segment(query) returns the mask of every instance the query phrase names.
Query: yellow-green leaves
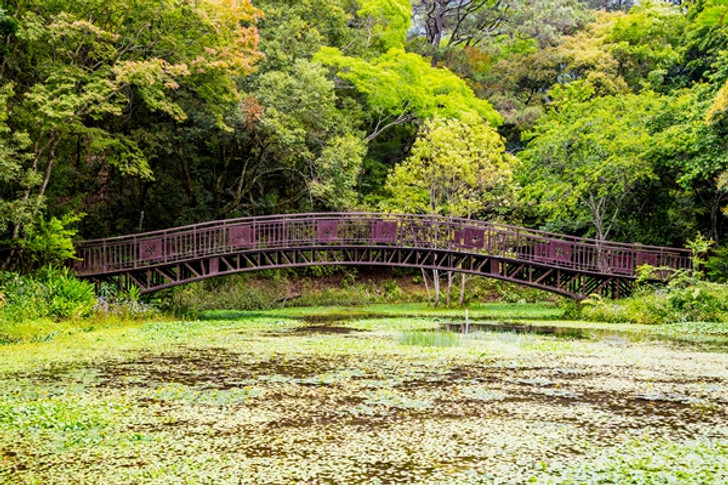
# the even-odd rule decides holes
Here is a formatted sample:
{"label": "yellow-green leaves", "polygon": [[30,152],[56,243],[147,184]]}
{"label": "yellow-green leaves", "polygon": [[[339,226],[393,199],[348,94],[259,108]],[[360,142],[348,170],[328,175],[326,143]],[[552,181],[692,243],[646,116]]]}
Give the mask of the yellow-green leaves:
{"label": "yellow-green leaves", "polygon": [[155,58],[141,61],[130,60],[122,62],[111,68],[115,76],[114,82],[120,87],[127,86],[135,86],[143,100],[152,111],[159,111],[167,114],[177,121],[184,121],[187,117],[182,108],[169,97],[170,92],[180,88],[179,80],[183,77],[190,76],[187,64],[171,64],[164,59]]}
{"label": "yellow-green leaves", "polygon": [[88,20],[77,18],[66,12],[61,12],[47,27],[52,44],[58,55],[71,63],[83,64],[97,62],[106,62],[112,59],[116,54],[114,43],[119,40],[120,35],[106,30]]}
{"label": "yellow-green leaves", "polygon": [[383,202],[386,208],[405,212],[439,214],[463,217],[483,217],[510,209],[514,192],[513,169],[515,159],[506,153],[502,138],[488,125],[471,116],[464,120],[436,118],[426,122],[416,141],[409,158],[394,168],[387,178],[386,188],[391,197]]}
{"label": "yellow-green leaves", "polygon": [[311,192],[313,196],[321,200],[330,208],[340,210],[351,207],[356,200],[357,194],[355,190],[357,180],[361,171],[362,161],[366,151],[366,146],[363,140],[351,134],[340,136],[332,137],[315,163],[316,175],[311,184]]}
{"label": "yellow-green leaves", "polygon": [[412,8],[410,0],[359,0],[360,8],[357,14],[361,17],[371,17],[376,23],[372,28],[372,33],[374,37],[378,39],[385,51],[391,48],[403,48],[406,39],[406,35],[411,23]]}
{"label": "yellow-green leaves", "polygon": [[262,11],[254,7],[250,0],[204,0],[197,3],[193,18],[200,23],[201,38],[191,39],[189,56],[191,69],[202,72],[217,70],[229,75],[243,76],[249,74],[262,56],[257,50],[259,38],[255,24],[263,15]]}
{"label": "yellow-green leaves", "polygon": [[[724,192],[728,192],[728,171],[724,171],[718,176],[717,181],[717,186],[720,191]],[[723,208],[724,215],[728,216],[728,206]]]}
{"label": "yellow-green leaves", "polygon": [[712,104],[706,114],[706,122],[709,124],[713,124],[725,118],[728,113],[728,82],[726,82],[718,92]]}
{"label": "yellow-green leaves", "polygon": [[338,68],[338,77],[348,82],[365,97],[370,107],[387,115],[401,116],[403,114],[410,114],[414,117],[426,119],[436,117],[461,119],[470,116],[475,116],[487,121],[495,127],[503,121],[501,117],[486,100],[478,99],[466,82],[445,68],[433,68],[428,61],[418,54],[408,53],[399,48],[390,49],[387,53],[369,62],[364,59],[346,56],[336,48],[324,47],[315,57],[320,63]]}
{"label": "yellow-green leaves", "polygon": [[632,9],[629,14],[620,12],[598,13],[595,22],[587,25],[584,30],[564,38],[564,43],[554,49],[554,55],[561,60],[565,72],[561,75],[565,80],[578,79],[593,89],[596,95],[619,95],[630,91],[637,92],[646,87],[656,89],[662,85],[665,77],[674,66],[680,62],[682,53],[680,46],[688,22],[684,14],[674,6],[648,2]]}
{"label": "yellow-green leaves", "polygon": [[721,26],[725,25],[728,18],[728,0],[709,0],[707,7],[701,12],[698,18],[699,23],[705,26],[715,26],[719,25]]}

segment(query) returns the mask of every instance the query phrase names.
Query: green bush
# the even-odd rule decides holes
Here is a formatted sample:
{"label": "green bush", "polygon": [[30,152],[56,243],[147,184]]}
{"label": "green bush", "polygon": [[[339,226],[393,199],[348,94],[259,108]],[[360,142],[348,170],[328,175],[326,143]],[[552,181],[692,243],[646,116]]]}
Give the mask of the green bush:
{"label": "green bush", "polygon": [[706,273],[711,281],[722,283],[728,283],[728,245],[716,248],[712,251],[705,264]]}
{"label": "green bush", "polygon": [[[597,296],[584,301],[579,307],[580,316],[588,320],[614,323],[623,322],[646,324],[659,324],[683,322],[728,322],[728,285],[698,281],[678,281],[664,288],[645,288],[630,298],[616,301],[602,300]],[[569,315],[574,316],[573,308]]]}
{"label": "green bush", "polygon": [[73,228],[82,218],[85,214],[68,214],[60,219],[53,217],[48,220],[42,218],[34,225],[28,228],[24,238],[19,241],[22,249],[18,270],[25,271],[32,271],[47,265],[60,266],[64,265],[67,260],[75,258],[75,251],[73,240],[77,233],[77,229]]}
{"label": "green bush", "polygon": [[55,320],[76,319],[91,315],[97,303],[93,284],[76,279],[67,268],[60,269],[46,268],[30,276],[22,276],[11,273],[4,273],[0,282],[0,293],[2,297],[3,305],[0,314],[5,321],[18,321],[48,318]]}

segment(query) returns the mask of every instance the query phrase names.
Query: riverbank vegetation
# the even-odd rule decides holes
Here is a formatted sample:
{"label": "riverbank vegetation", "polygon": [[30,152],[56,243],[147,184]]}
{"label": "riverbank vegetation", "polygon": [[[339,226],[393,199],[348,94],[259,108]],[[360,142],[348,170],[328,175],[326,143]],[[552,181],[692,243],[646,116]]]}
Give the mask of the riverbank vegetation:
{"label": "riverbank vegetation", "polygon": [[[144,298],[134,291],[122,292],[112,285],[102,285],[96,293],[93,284],[76,279],[68,271],[46,268],[24,277],[7,271],[0,283],[0,345],[14,342],[50,340],[59,335],[82,332],[106,326],[135,325],[142,321],[170,318],[196,319],[207,310],[248,311],[344,304],[358,306],[386,303],[428,303],[428,297],[419,272],[404,271],[358,270],[343,268],[313,268],[305,271],[287,270],[266,271],[261,274],[239,275],[191,284]],[[555,305],[563,299],[552,294],[487,279],[473,279],[466,304],[488,301],[520,303],[544,302]],[[453,302],[458,290],[453,289]]]}
{"label": "riverbank vegetation", "polygon": [[22,342],[49,341],[60,335],[69,335],[81,332],[88,332],[100,327],[118,325],[125,325],[144,320],[153,320],[161,314],[158,306],[140,300],[138,292],[124,293],[112,286],[102,286],[97,292],[93,283],[79,280],[72,275],[68,269],[58,269],[47,267],[25,276],[7,272],[0,274],[0,345]]}
{"label": "riverbank vegetation", "polygon": [[728,322],[728,286],[719,284],[704,282],[695,282],[691,284],[669,284],[665,287],[644,289],[640,290],[632,297],[617,301],[604,301],[597,294],[578,304],[577,315],[588,320],[606,322],[628,322],[646,324],[655,324],[685,322]]}

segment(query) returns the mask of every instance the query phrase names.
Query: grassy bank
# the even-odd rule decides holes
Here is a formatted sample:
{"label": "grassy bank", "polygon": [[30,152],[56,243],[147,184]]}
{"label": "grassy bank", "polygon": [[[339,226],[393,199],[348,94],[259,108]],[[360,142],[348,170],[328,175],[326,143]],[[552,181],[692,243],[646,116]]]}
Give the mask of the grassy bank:
{"label": "grassy bank", "polygon": [[[65,269],[46,268],[31,275],[0,273],[0,344],[49,341],[63,335],[73,335],[98,329],[134,325],[139,321],[181,319],[195,319],[211,310],[226,310],[230,312],[270,310],[298,307],[350,305],[361,306],[376,304],[421,304],[429,300],[420,275],[411,271],[384,270],[378,271],[360,271],[343,268],[314,268],[302,271],[281,270],[230,276],[187,285],[144,297],[137,291],[121,292],[113,286],[103,286],[97,290],[92,283],[77,280]],[[561,300],[542,292],[481,278],[471,281],[468,286],[468,304],[494,300],[505,302],[556,302]],[[458,298],[453,288],[453,302]]]}
{"label": "grassy bank", "polygon": [[[265,310],[286,307],[306,307],[319,306],[421,303],[428,301],[428,294],[420,272],[411,270],[334,267],[316,268],[304,270],[275,270],[217,278],[176,288],[161,295],[167,308],[174,313],[184,315],[209,310]],[[523,287],[487,278],[470,278],[466,284],[465,303],[491,302],[520,303],[550,302],[555,303],[564,301],[559,297],[543,291]],[[452,302],[459,302],[459,276],[450,292]]]}
{"label": "grassy bank", "polygon": [[728,285],[701,281],[688,278],[679,278],[663,286],[652,286],[640,287],[631,297],[615,301],[604,300],[596,294],[584,301],[576,308],[572,306],[571,316],[578,317],[589,320],[614,323],[663,324],[693,322],[719,322],[728,323]]}
{"label": "grassy bank", "polygon": [[163,318],[158,306],[141,301],[138,292],[119,292],[116,288],[103,286],[98,290],[92,283],[78,280],[66,270],[48,268],[31,275],[19,275],[5,272],[0,278],[0,346],[16,343],[33,342],[47,342],[62,336],[72,336],[106,328],[125,327]]}

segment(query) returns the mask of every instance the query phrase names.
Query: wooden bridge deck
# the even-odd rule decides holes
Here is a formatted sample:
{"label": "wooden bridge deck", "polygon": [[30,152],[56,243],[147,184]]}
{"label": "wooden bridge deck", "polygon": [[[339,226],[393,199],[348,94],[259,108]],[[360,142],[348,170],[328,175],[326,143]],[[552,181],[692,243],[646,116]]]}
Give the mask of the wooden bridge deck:
{"label": "wooden bridge deck", "polygon": [[145,293],[225,274],[264,269],[321,265],[358,265],[411,267],[471,273],[543,289],[578,299],[594,293],[617,298],[629,295],[633,288],[637,267],[646,263],[662,269],[661,275],[666,276],[670,270],[691,270],[690,252],[683,249],[597,241],[494,223],[445,217],[370,213],[319,213],[268,216],[224,220],[140,234],[80,242],[77,248],[77,260],[71,264],[77,276],[99,282],[108,281],[124,286],[136,285]]}

